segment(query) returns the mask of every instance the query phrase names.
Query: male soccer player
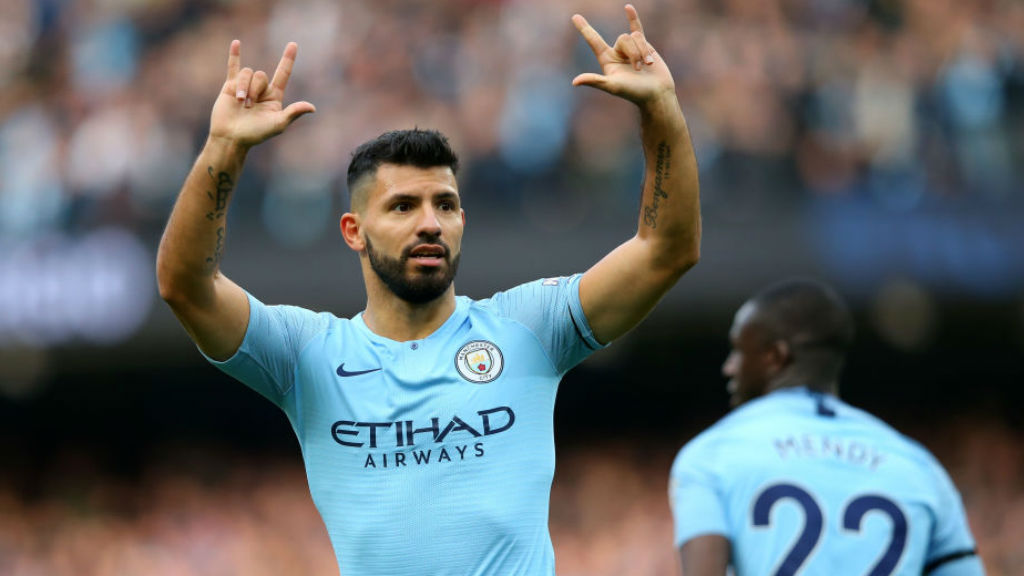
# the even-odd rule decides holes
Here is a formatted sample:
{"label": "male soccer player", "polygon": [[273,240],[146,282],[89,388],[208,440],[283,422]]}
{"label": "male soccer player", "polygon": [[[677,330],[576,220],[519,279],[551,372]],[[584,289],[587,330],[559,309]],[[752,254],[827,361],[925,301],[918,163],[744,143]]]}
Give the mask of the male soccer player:
{"label": "male soccer player", "polygon": [[326,525],[343,575],[449,574],[553,575],[555,561],[547,527],[549,494],[554,468],[553,411],[560,377],[590,353],[634,327],[699,257],[700,221],[696,162],[668,67],[645,38],[636,9],[626,5],[629,29],[610,47],[581,15],[571,18],[596,55],[603,74],[581,73],[572,83],[594,87],[637,104],[647,166],[637,233],[583,274],[531,282],[479,301],[456,295],[452,282],[458,265],[465,219],[455,176],[458,163],[445,138],[434,131],[392,131],[356,149],[347,172],[352,206],[339,222],[343,239],[359,255],[367,296],[366,308],[350,320],[287,306],[267,306],[218,272],[225,245],[225,214],[247,151],[315,108],[305,101],[283,106],[283,96],[298,48],[289,43],[273,77],[241,66],[239,41],[229,47],[227,78],[213,107],[209,137],[179,196],[160,245],[158,263],[159,290],[206,357],[284,409],[300,442],[312,497]]}
{"label": "male soccer player", "polygon": [[983,575],[958,492],[944,470],[928,451],[869,414],[844,403],[837,396],[840,373],[854,329],[846,306],[832,288],[810,280],[789,280],[766,288],[738,309],[730,333],[732,349],[723,367],[734,411],[687,444],[678,455],[671,470],[670,491],[676,535],[684,576],[724,576],[730,564],[737,575]]}

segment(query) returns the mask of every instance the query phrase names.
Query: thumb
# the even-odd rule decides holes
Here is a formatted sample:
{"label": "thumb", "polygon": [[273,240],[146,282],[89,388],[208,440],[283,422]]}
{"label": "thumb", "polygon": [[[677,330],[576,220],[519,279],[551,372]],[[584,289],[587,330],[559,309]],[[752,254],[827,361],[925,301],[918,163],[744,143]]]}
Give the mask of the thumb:
{"label": "thumb", "polygon": [[315,112],[316,110],[314,105],[305,101],[299,101],[291,104],[282,110],[281,114],[285,121],[284,126],[289,125],[301,116],[306,114]]}
{"label": "thumb", "polygon": [[594,73],[582,73],[575,77],[572,82],[573,86],[585,85],[600,89],[604,89],[606,82],[606,77],[602,75]]}

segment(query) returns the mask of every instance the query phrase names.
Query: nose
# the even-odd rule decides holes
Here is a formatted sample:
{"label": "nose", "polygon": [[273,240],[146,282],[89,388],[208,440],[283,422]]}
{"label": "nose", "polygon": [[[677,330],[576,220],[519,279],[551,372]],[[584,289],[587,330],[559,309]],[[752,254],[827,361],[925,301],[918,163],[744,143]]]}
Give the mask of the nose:
{"label": "nose", "polygon": [[732,377],[735,375],[736,353],[731,351],[726,358],[721,368],[722,374],[727,377]]}
{"label": "nose", "polygon": [[436,212],[433,207],[425,206],[423,209],[417,224],[417,233],[422,236],[439,236],[441,233],[441,226]]}

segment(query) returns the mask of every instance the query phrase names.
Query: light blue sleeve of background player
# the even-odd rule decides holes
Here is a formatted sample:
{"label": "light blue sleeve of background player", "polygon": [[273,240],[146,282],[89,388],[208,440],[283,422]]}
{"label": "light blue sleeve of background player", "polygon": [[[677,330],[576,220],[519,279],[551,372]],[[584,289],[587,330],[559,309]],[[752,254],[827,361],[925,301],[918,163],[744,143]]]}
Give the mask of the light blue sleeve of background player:
{"label": "light blue sleeve of background player", "polygon": [[207,358],[216,367],[250,387],[279,406],[293,387],[296,363],[303,347],[317,334],[327,328],[329,315],[316,313],[302,308],[291,306],[268,306],[248,294],[250,309],[249,323],[242,344],[232,357],[222,362]]}
{"label": "light blue sleeve of background player", "polygon": [[701,450],[701,439],[698,438],[682,449],[677,456],[670,472],[669,497],[674,521],[675,547],[680,547],[687,541],[701,535],[716,534],[730,538],[724,499],[718,488],[720,484],[712,470],[707,466],[708,460]]}
{"label": "light blue sleeve of background player", "polygon": [[[953,482],[939,462],[932,458],[933,473],[938,484],[939,504],[935,512],[935,523],[929,544],[925,565],[927,576],[980,576],[984,574],[984,569],[979,557],[975,554],[966,554],[976,550],[976,544],[970,531],[961,497]],[[934,566],[930,571],[926,568]]]}
{"label": "light blue sleeve of background player", "polygon": [[594,351],[604,347],[596,339],[583,312],[579,296],[579,281],[582,275],[533,281],[496,294],[482,304],[491,308],[500,316],[512,319],[524,325],[536,335],[558,371],[563,374]]}

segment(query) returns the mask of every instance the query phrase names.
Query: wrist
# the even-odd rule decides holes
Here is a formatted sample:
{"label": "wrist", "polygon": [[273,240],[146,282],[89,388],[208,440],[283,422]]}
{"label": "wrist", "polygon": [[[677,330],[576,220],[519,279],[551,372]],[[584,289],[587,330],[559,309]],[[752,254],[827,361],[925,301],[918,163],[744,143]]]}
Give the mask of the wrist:
{"label": "wrist", "polygon": [[686,120],[683,116],[683,110],[680,106],[675,90],[646,99],[640,106],[640,127],[645,131],[652,130],[658,133],[666,131],[686,130]]}
{"label": "wrist", "polygon": [[247,154],[250,146],[230,137],[218,136],[211,133],[208,136],[205,148],[215,151],[225,156],[237,158],[239,160],[243,160]]}
{"label": "wrist", "polygon": [[639,109],[644,116],[655,118],[668,117],[674,115],[682,115],[677,96],[674,89],[665,89],[655,94],[638,104]]}

